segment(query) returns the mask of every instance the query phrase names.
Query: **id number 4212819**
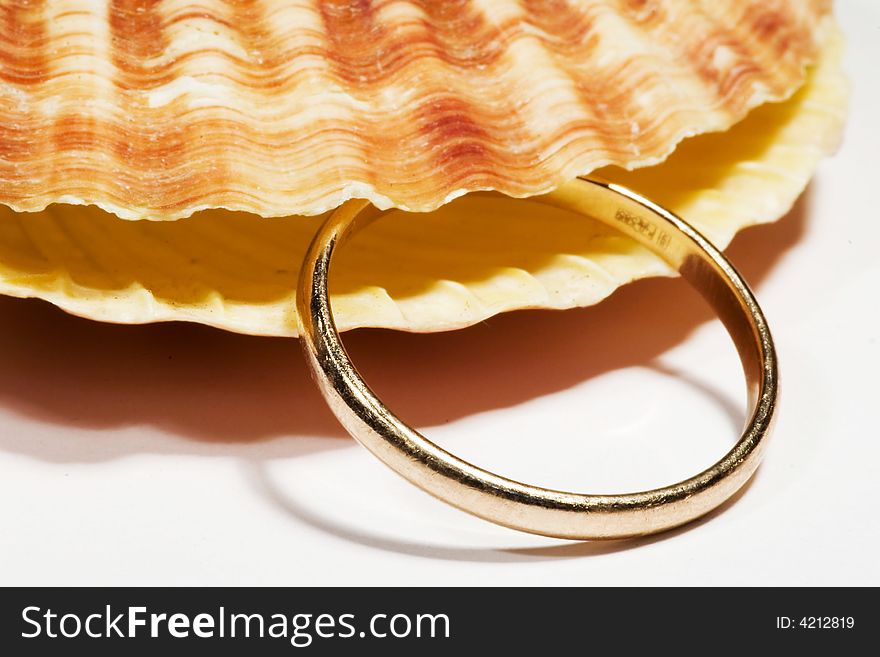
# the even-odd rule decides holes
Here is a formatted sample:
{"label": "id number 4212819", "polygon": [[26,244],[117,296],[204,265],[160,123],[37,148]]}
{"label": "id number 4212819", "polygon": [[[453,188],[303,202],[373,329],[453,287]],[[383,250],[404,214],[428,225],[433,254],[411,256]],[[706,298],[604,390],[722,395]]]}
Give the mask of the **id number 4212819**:
{"label": "id number 4212819", "polygon": [[853,629],[855,625],[855,619],[851,616],[804,616],[800,617],[776,616],[776,628],[781,629],[820,630]]}

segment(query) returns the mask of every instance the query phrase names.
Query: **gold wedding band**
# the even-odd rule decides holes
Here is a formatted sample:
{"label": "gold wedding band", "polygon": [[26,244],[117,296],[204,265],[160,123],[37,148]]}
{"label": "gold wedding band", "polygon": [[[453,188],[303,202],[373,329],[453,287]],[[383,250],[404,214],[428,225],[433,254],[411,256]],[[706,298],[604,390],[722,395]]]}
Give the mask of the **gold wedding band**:
{"label": "gold wedding band", "polygon": [[303,348],[315,380],[331,409],[350,434],[394,471],[434,496],[465,511],[498,524],[541,535],[579,539],[611,539],[655,533],[687,523],[718,507],[744,485],[758,467],[773,420],[778,390],[778,366],[772,339],[761,309],[744,280],[718,249],[682,219],[631,191],[613,184],[578,178],[535,200],[603,221],[658,254],[696,288],[716,311],[735,343],[748,385],[749,419],[738,442],[719,462],[688,480],[661,488],[628,494],[601,495],[564,492],[528,485],[499,476],[462,460],[428,440],[392,413],[368,387],[347,355],[334,322],[328,294],[328,280],[333,251],[355,223],[377,217],[381,212],[364,201],[353,199],[336,210],[320,228],[309,249],[300,276],[297,302]]}

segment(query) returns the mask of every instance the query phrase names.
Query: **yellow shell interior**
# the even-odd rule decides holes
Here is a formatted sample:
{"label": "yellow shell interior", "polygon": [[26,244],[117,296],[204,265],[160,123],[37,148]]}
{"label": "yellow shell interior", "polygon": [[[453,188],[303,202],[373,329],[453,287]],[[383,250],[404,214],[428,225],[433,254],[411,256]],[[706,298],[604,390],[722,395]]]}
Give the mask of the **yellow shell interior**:
{"label": "yellow shell interior", "polygon": [[[37,213],[19,213],[0,207],[0,294],[43,298],[72,313],[99,320],[125,323],[188,320],[249,334],[296,335],[293,293],[301,258],[322,217],[265,217],[212,209],[175,222],[125,221],[94,207],[57,204]],[[463,197],[428,215],[393,211],[357,234],[337,255],[332,291],[337,322],[342,329],[377,326],[414,331],[444,330],[473,324],[500,312],[524,307],[565,308],[595,304],[622,284],[637,278],[668,273],[666,266],[650,253],[601,224],[530,202],[487,193]],[[682,215],[723,247],[741,227],[781,218],[804,189],[823,155],[836,145],[843,124],[848,89],[840,66],[842,38],[834,33],[804,87],[787,102],[760,107],[730,131],[690,138],[663,164],[632,172],[606,168],[596,174],[630,187]]]}

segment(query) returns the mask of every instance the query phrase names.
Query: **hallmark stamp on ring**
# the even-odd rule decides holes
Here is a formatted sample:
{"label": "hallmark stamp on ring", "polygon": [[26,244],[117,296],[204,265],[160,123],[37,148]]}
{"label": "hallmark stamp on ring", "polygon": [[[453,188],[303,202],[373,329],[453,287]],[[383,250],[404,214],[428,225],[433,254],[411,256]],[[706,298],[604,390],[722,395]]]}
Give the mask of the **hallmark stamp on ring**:
{"label": "hallmark stamp on ring", "polygon": [[615,214],[615,219],[629,226],[643,236],[649,241],[654,243],[662,249],[666,249],[669,245],[671,240],[670,235],[661,229],[654,223],[638,215],[628,211],[622,208],[618,208]]}

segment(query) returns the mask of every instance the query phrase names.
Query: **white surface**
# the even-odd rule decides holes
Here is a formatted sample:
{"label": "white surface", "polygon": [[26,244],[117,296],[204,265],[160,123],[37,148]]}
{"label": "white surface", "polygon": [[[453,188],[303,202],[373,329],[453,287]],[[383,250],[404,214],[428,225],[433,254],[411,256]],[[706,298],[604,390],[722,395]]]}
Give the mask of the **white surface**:
{"label": "white surface", "polygon": [[[519,534],[471,518],[433,500],[399,480],[343,434],[312,390],[296,342],[235,336],[193,326],[116,327],[75,319],[39,302],[0,300],[0,562],[1,584],[759,584],[880,584],[880,476],[880,385],[880,219],[877,202],[880,138],[880,5],[874,0],[841,0],[837,7],[850,41],[848,68],[854,83],[853,113],[842,151],[826,162],[796,211],[776,225],[748,230],[729,252],[754,286],[775,332],[783,370],[783,405],[764,466],[739,500],[697,525],[655,538],[617,543],[570,543]],[[732,348],[720,326],[681,281],[648,281],[624,289],[599,307],[566,313],[519,313],[461,332],[426,337],[362,331],[346,341],[366,376],[402,416],[477,463],[537,483],[603,492],[661,484],[693,473],[717,459],[735,439],[744,412],[741,374]]]}

